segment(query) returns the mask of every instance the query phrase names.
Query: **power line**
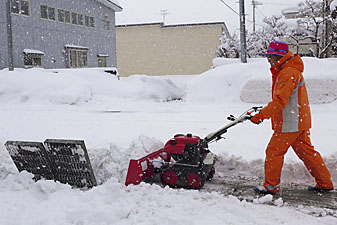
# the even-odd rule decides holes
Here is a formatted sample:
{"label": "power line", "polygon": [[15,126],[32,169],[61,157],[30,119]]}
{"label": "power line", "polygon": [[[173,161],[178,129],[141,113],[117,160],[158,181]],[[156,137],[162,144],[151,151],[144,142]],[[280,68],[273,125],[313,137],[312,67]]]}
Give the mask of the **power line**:
{"label": "power line", "polygon": [[256,8],[263,17],[264,15],[264,18],[267,18],[267,15],[266,17],[264,13],[262,13],[262,11],[258,8]]}
{"label": "power line", "polygon": [[258,2],[254,0],[252,0],[253,12],[253,33],[255,33],[255,26],[256,22],[255,17],[255,8],[256,10],[258,5],[263,5],[263,4]]}
{"label": "power line", "polygon": [[223,0],[219,0],[225,5],[232,11],[239,16],[240,16],[238,12],[237,12],[225,2]]}
{"label": "power line", "polygon": [[[237,12],[225,2],[223,1],[225,0],[219,0],[225,5],[232,11],[239,16],[241,15]],[[253,21],[251,21],[247,19],[245,20],[248,21],[248,22],[253,24]]]}

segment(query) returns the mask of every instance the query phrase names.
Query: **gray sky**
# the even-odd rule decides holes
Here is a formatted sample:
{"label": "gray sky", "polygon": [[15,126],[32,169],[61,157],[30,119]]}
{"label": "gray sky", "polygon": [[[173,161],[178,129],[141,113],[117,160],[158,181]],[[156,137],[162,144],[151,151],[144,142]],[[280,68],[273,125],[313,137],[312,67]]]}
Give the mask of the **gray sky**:
{"label": "gray sky", "polygon": [[[162,22],[163,20],[162,10],[166,10],[165,21],[166,24],[196,23],[205,22],[220,22],[224,21],[231,32],[239,28],[239,17],[235,12],[239,13],[239,7],[238,0],[222,0],[230,6],[228,7],[219,0],[118,0],[120,4],[123,8],[123,12],[116,13],[116,23],[119,24],[145,23],[154,22]],[[281,14],[282,9],[295,6],[303,0],[284,0],[280,1],[270,0],[260,0],[256,2],[262,3],[262,5],[257,6],[256,15],[256,22],[257,26],[262,23],[264,16],[269,16],[277,14]],[[251,0],[245,0],[246,24],[247,29],[252,30],[253,13]],[[233,9],[232,11],[229,7]]]}

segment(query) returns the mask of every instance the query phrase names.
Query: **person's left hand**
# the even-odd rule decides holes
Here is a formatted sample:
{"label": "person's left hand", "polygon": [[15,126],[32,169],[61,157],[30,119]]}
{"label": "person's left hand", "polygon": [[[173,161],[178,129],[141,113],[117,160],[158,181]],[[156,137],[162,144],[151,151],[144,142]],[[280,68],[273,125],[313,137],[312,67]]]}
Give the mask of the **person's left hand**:
{"label": "person's left hand", "polygon": [[263,122],[263,120],[261,114],[259,114],[259,113],[255,115],[251,118],[250,119],[251,122],[255,124],[259,124]]}

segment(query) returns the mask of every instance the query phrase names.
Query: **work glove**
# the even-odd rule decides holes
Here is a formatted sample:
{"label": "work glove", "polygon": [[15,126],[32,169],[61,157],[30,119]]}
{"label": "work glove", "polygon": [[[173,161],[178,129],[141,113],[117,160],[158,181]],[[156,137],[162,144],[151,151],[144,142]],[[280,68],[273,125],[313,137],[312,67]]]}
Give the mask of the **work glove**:
{"label": "work glove", "polygon": [[250,119],[251,122],[255,124],[259,124],[263,122],[263,119],[260,113],[259,113],[255,115],[251,118]]}

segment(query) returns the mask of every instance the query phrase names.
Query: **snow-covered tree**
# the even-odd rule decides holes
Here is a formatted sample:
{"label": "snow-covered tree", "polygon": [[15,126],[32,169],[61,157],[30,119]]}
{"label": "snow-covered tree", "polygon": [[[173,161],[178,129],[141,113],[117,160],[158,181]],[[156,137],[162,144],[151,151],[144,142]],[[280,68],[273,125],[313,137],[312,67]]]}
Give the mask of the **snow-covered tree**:
{"label": "snow-covered tree", "polygon": [[264,21],[265,25],[261,31],[260,30],[260,35],[263,40],[265,44],[265,47],[268,47],[269,43],[274,40],[277,39],[281,39],[285,37],[283,36],[286,36],[287,27],[285,24],[285,22],[281,15],[276,16],[276,15],[273,16],[264,18],[263,23]]}
{"label": "snow-covered tree", "polygon": [[237,34],[229,35],[228,37],[224,32],[220,39],[220,43],[219,47],[217,51],[217,55],[218,57],[231,58],[239,58],[240,50],[240,42],[238,38]]}
{"label": "snow-covered tree", "polygon": [[[283,22],[282,16],[273,16],[264,19],[264,26],[254,33],[246,32],[247,48],[247,57],[257,57],[262,56],[262,53],[267,49],[270,42],[274,40],[278,40],[282,39],[285,35],[287,28],[284,21]],[[217,53],[218,57],[233,58],[238,58],[241,52],[240,45],[240,41],[237,34],[234,33],[228,37],[224,34],[220,39],[220,45]]]}
{"label": "snow-covered tree", "polygon": [[[299,46],[300,41],[310,39],[312,43],[317,46],[315,49],[310,49],[313,56],[321,58],[329,57],[337,54],[337,0],[335,4],[336,9],[330,9],[332,8],[325,4],[325,0],[305,0],[298,4],[297,26],[291,27],[287,27],[286,23],[282,16],[275,16],[267,17],[263,20],[264,25],[254,33],[247,33],[247,53],[248,57],[257,57],[266,49],[271,41],[276,40],[294,41]],[[218,57],[239,57],[240,51],[240,42],[237,35],[234,34],[229,37],[224,36],[220,39],[221,43],[218,50]]]}
{"label": "snow-covered tree", "polygon": [[291,35],[294,39],[309,38],[311,39],[313,43],[316,43],[317,47],[315,52],[313,52],[315,56],[320,58],[329,56],[329,51],[334,41],[332,29],[331,18],[328,7],[324,7],[323,0],[306,0],[303,2],[299,3],[298,7],[299,11],[297,25],[291,32]]}
{"label": "snow-covered tree", "polygon": [[266,49],[264,41],[262,41],[260,32],[252,33],[247,32],[247,56],[250,58],[258,57],[262,56],[262,54]]}
{"label": "snow-covered tree", "polygon": [[264,24],[262,28],[261,28],[254,34],[249,35],[249,40],[248,45],[252,47],[249,48],[249,52],[248,54],[254,55],[254,51],[258,50],[260,53],[264,51],[268,48],[270,42],[274,40],[281,40],[285,38],[287,29],[288,29],[281,15],[277,16],[275,15],[273,16],[264,18],[263,23],[264,21]]}
{"label": "snow-covered tree", "polygon": [[330,7],[332,20],[332,30],[333,40],[332,44],[331,49],[333,55],[337,55],[337,0],[335,0],[331,3]]}

